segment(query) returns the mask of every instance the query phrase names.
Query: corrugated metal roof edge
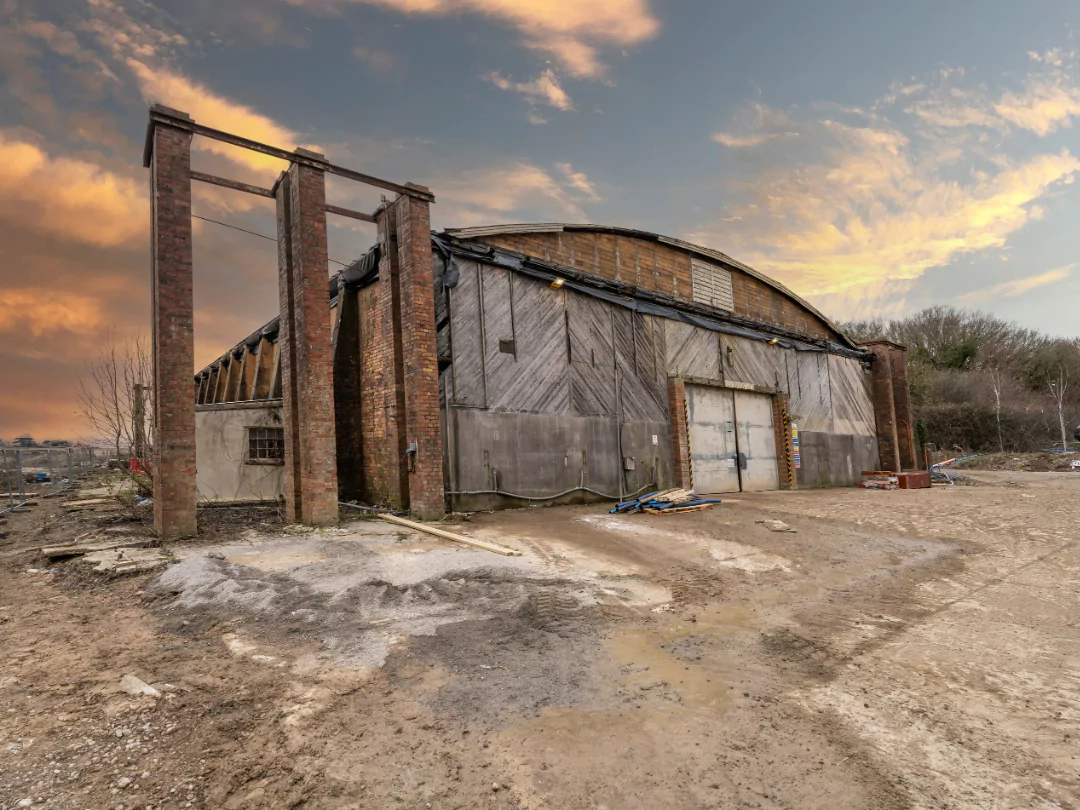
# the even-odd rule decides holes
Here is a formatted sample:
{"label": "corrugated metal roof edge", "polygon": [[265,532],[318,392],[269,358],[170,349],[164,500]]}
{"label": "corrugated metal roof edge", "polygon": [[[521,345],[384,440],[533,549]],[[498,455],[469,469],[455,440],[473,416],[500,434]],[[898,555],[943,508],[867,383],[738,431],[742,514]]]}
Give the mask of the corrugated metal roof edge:
{"label": "corrugated metal roof edge", "polygon": [[442,232],[460,239],[467,239],[498,235],[520,233],[552,233],[564,231],[587,231],[631,236],[659,242],[725,263],[767,284],[790,298],[817,317],[854,349],[858,346],[833,321],[784,285],[749,266],[719,251],[656,233],[621,227],[590,224],[558,223],[525,223],[461,228],[448,228]]}

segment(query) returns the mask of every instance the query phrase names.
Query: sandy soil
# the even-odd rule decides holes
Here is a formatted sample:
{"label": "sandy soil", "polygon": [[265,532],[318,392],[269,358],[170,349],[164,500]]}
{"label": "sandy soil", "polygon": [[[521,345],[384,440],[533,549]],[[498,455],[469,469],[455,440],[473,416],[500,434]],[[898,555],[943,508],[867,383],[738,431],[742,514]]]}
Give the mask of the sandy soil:
{"label": "sandy soil", "polygon": [[[10,518],[0,548],[0,808],[607,808],[1080,808],[1080,627],[1080,474],[972,472],[973,486],[890,492],[843,490],[743,495],[708,512],[671,516],[610,516],[600,506],[536,509],[474,516],[454,529],[522,549],[519,559],[458,547],[378,521],[358,521],[318,533],[282,526],[272,513],[219,513],[203,541],[170,547],[175,562],[162,572],[117,578],[88,573],[75,561],[49,567],[33,550],[107,520],[145,531],[126,514],[60,513],[53,501]],[[129,696],[118,687],[128,673],[156,686],[160,697]],[[797,531],[777,534],[756,521],[779,518]]]}

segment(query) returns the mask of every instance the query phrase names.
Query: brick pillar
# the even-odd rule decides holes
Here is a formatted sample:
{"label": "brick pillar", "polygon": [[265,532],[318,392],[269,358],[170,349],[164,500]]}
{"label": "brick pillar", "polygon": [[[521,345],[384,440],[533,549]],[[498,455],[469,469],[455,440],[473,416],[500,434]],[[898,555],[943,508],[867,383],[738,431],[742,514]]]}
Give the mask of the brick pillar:
{"label": "brick pillar", "polygon": [[670,438],[673,456],[673,469],[674,477],[673,486],[688,489],[692,488],[691,464],[686,415],[685,385],[681,377],[668,377],[668,398],[670,433]]}
{"label": "brick pillar", "polygon": [[922,465],[920,455],[916,450],[913,415],[911,411],[906,359],[906,347],[894,344],[890,349],[890,363],[894,404],[897,423],[897,433],[900,462],[903,470],[921,469]]}
{"label": "brick pillar", "polygon": [[434,271],[431,250],[431,234],[428,201],[400,194],[393,204],[398,256],[397,292],[400,301],[401,345],[405,407],[405,436],[409,510],[425,519],[436,519],[445,515],[445,499],[442,434],[438,374],[434,296]]}
{"label": "brick pillar", "polygon": [[886,340],[859,344],[874,353],[871,368],[871,388],[877,433],[879,456],[880,469],[898,472],[902,470],[900,454],[895,396],[893,383],[894,379],[892,366],[894,345]]}
{"label": "brick pillar", "polygon": [[371,435],[363,436],[365,448],[380,448],[371,454],[375,464],[371,496],[396,509],[409,509],[409,485],[406,458],[407,442],[404,370],[402,359],[403,332],[401,315],[400,272],[396,204],[384,203],[376,212],[380,258],[374,317],[378,328],[362,338],[365,347],[363,361],[366,367],[365,381],[370,379],[374,394]]}
{"label": "brick pillar", "polygon": [[[285,474],[284,491],[287,520],[316,525],[329,525],[338,521],[338,496],[330,315],[327,294],[328,279],[325,207],[325,172],[305,164],[293,163],[276,185],[279,255],[280,342],[283,410],[285,429]],[[322,155],[299,149],[295,152],[309,158],[321,159]]]}
{"label": "brick pillar", "polygon": [[774,432],[777,452],[778,476],[780,490],[794,490],[796,486],[796,471],[794,465],[794,450],[793,439],[790,427],[790,404],[788,399],[782,395],[772,396]]}
{"label": "brick pillar", "polygon": [[193,265],[192,261],[190,133],[161,119],[166,116],[191,121],[186,114],[155,107],[151,111],[151,127],[148,160],[150,170],[152,218],[152,309],[154,440],[153,453],[155,530],[165,539],[196,534],[195,402],[192,393],[194,358],[193,331]]}
{"label": "brick pillar", "polygon": [[357,500],[363,497],[361,405],[361,357],[360,320],[357,290],[342,286],[338,292],[338,314],[333,333],[333,372],[338,483],[341,500]]}

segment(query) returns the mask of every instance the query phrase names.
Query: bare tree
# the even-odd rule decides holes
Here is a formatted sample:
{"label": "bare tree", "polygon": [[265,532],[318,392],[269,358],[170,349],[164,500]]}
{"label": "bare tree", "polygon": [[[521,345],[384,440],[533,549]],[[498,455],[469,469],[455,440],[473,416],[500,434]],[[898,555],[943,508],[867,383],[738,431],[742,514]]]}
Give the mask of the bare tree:
{"label": "bare tree", "polygon": [[995,365],[987,370],[995,399],[995,414],[999,446],[999,452],[1004,454],[1004,445],[1002,423],[1002,373],[1000,368]]}
{"label": "bare tree", "polygon": [[1068,387],[1068,379],[1064,366],[1059,366],[1057,379],[1050,378],[1047,382],[1052,398],[1056,403],[1061,434],[1062,450],[1068,452],[1068,439],[1064,411],[1066,394]]}
{"label": "bare tree", "polygon": [[116,334],[109,331],[98,354],[78,376],[78,396],[81,410],[95,432],[112,446],[118,460],[125,458],[125,451],[133,453],[140,449],[145,456],[150,456],[150,438],[153,434],[153,407],[147,407],[147,395],[152,396],[152,390],[148,388],[152,366],[149,348],[145,339],[136,335],[118,339]]}

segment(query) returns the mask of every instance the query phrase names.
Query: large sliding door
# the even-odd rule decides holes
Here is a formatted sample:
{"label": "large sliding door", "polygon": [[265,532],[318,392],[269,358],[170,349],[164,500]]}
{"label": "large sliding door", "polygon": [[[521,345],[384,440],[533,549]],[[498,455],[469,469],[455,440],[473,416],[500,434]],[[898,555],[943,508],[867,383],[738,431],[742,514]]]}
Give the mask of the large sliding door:
{"label": "large sliding door", "polygon": [[738,455],[734,398],[731,390],[713,387],[689,385],[685,389],[688,413],[689,441],[695,491],[704,494],[724,493],[741,491],[737,461]]}
{"label": "large sliding door", "polygon": [[771,396],[711,386],[687,385],[685,389],[688,415],[689,444],[695,491],[701,494],[714,494],[744,491],[778,490],[779,482]]}

